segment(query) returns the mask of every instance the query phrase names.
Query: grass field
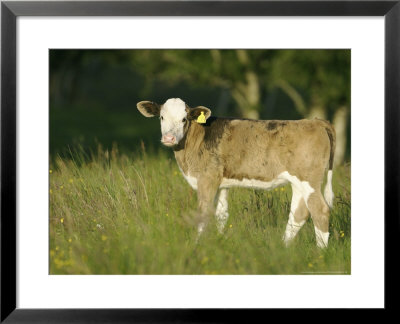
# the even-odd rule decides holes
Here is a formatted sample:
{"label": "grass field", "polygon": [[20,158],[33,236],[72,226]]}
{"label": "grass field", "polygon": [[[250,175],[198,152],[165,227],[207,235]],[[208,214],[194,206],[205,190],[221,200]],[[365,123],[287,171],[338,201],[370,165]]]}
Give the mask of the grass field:
{"label": "grass field", "polygon": [[220,235],[212,224],[196,244],[197,232],[193,220],[197,202],[196,192],[187,184],[179,170],[171,152],[161,148],[158,152],[146,152],[144,145],[141,151],[127,155],[118,152],[116,148],[110,151],[101,150],[88,156],[83,153],[72,153],[70,158],[55,158],[50,165],[50,241],[49,252],[50,274],[351,274],[351,211],[350,164],[334,169],[333,186],[336,198],[331,214],[329,248],[321,250],[316,247],[312,220],[308,220],[290,247],[286,248],[281,239],[287,223],[290,206],[291,190],[289,185],[269,192],[239,188],[231,189],[229,195],[229,218],[224,235]]}

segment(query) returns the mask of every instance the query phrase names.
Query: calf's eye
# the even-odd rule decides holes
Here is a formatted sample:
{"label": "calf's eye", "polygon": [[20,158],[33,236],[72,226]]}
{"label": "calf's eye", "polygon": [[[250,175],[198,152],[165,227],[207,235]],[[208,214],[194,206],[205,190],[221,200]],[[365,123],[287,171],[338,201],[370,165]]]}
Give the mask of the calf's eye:
{"label": "calf's eye", "polygon": [[183,118],[182,121],[184,123],[188,120],[185,118]]}
{"label": "calf's eye", "polygon": [[161,116],[160,119],[163,120],[163,116]]}

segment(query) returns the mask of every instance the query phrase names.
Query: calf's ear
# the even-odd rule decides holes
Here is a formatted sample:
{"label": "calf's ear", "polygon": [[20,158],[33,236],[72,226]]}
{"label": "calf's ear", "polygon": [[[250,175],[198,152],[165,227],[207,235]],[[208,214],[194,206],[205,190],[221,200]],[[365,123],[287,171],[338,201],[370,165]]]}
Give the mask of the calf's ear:
{"label": "calf's ear", "polygon": [[156,103],[149,101],[142,101],[138,103],[137,104],[137,108],[141,114],[145,116],[146,117],[150,117],[159,116],[160,114],[160,105]]}
{"label": "calf's ear", "polygon": [[210,109],[203,106],[197,106],[199,107],[191,108],[190,107],[188,114],[187,113],[187,118],[190,120],[197,120],[197,119],[201,114],[201,112],[203,112],[206,120],[211,116],[211,111]]}

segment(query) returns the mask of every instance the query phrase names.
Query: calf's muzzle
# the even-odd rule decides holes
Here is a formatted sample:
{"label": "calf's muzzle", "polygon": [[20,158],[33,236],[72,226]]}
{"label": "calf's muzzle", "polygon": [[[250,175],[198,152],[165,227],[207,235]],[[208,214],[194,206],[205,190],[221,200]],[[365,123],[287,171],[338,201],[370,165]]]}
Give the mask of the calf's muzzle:
{"label": "calf's muzzle", "polygon": [[176,137],[174,135],[170,134],[165,134],[167,135],[163,135],[161,141],[164,145],[169,146],[171,146],[176,144]]}

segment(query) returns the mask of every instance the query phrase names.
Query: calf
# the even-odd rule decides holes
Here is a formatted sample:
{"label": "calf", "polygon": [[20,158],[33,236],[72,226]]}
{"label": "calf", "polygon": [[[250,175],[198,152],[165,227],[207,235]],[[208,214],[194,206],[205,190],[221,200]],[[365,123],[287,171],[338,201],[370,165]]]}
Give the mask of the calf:
{"label": "calf", "polygon": [[[335,131],[330,123],[320,119],[291,121],[238,119],[211,117],[211,110],[202,106],[191,108],[178,98],[168,100],[162,105],[148,101],[142,101],[137,104],[138,110],[146,117],[159,116],[161,121],[162,143],[172,148],[177,162],[182,174],[198,195],[199,233],[203,231],[211,214],[216,214],[218,230],[222,232],[228,217],[227,192],[229,188],[237,186],[260,189],[271,189],[289,183],[291,184],[293,193],[288,221],[283,239],[286,245],[292,240],[306,221],[310,212],[314,224],[317,246],[322,247],[328,246],[329,228],[329,207],[332,207],[333,198],[332,185],[332,170],[335,145]],[[320,191],[327,167],[327,182],[324,193],[325,199]]]}

